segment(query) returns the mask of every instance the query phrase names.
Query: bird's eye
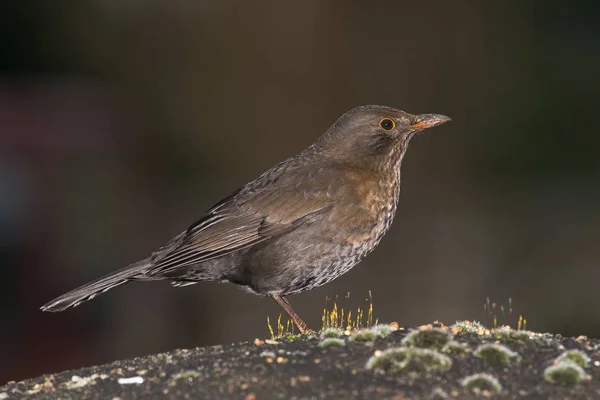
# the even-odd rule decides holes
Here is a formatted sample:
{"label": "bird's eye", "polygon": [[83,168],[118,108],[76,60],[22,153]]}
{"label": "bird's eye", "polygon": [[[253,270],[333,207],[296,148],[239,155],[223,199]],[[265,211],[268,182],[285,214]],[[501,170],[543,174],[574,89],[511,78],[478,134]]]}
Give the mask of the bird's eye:
{"label": "bird's eye", "polygon": [[380,127],[387,131],[394,129],[395,125],[395,122],[391,119],[387,118],[383,118],[379,123]]}

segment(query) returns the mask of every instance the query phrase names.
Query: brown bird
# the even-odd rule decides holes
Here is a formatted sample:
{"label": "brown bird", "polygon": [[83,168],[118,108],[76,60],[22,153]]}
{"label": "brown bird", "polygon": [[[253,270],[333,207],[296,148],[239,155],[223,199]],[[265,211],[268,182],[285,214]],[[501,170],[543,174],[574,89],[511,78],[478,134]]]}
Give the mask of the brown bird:
{"label": "brown bird", "polygon": [[450,117],[434,114],[413,115],[390,107],[372,105],[355,108],[345,113],[313,144],[299,154],[282,162],[222,200],[210,209],[204,217],[145,259],[60,296],[41,307],[42,311],[61,311],[78,305],[129,281],[170,280],[173,286],[181,287],[203,281],[219,281],[237,284],[250,293],[270,297],[288,314],[302,333],[309,328],[293,309],[285,297],[326,284],[349,270],[374,249],[389,228],[395,215],[400,188],[400,166],[410,140],[420,131],[450,121]]}

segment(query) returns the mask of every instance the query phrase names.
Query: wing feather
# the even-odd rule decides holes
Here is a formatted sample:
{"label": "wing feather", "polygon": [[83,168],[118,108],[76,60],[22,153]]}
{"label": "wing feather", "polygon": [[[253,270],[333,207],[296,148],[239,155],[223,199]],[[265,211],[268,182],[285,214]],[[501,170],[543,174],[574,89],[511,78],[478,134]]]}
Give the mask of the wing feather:
{"label": "wing feather", "polygon": [[[315,177],[300,170],[293,173],[287,167],[285,172],[271,170],[255,181],[218,203],[210,209],[206,216],[191,226],[184,232],[151,256],[155,266],[147,272],[148,276],[165,274],[182,267],[203,262],[242,250],[290,231],[306,223],[315,221],[330,213],[333,203],[329,195],[331,187],[321,191],[312,190],[310,182]],[[328,179],[321,174],[321,178]]]}

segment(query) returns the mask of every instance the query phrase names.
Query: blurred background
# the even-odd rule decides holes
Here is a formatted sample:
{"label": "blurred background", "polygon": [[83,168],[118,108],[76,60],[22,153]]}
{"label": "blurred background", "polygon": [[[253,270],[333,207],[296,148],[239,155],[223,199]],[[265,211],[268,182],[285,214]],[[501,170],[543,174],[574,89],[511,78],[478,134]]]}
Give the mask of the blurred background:
{"label": "blurred background", "polygon": [[489,323],[482,307],[486,297],[505,305],[511,296],[515,315],[526,314],[529,329],[572,335],[600,336],[600,154],[598,107],[600,103],[600,30],[594,14],[597,2],[530,1],[524,2],[302,1],[144,1],[99,0],[72,2],[3,2],[0,6],[0,376],[1,382],[173,349],[267,338],[266,316],[276,318],[281,310],[270,300],[246,295],[234,286],[209,282],[174,290],[166,282],[134,283],[118,288],[78,308],[55,314],[39,312],[40,305],[79,285],[142,258],[196,221],[208,207],[278,162],[306,148],[346,110],[362,104],[384,104],[415,113],[435,112],[450,115],[454,121],[415,139],[404,161],[402,194],[394,226],[370,258],[333,283],[290,299],[298,311],[312,327],[318,327],[325,298],[351,292],[358,306],[372,289],[376,318],[408,325],[473,318]]}

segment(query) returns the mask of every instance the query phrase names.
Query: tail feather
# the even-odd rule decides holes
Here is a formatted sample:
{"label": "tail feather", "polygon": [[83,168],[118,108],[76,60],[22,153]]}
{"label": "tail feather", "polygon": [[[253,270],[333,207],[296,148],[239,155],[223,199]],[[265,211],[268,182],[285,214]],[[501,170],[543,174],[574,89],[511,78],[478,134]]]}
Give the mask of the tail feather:
{"label": "tail feather", "polygon": [[56,312],[64,311],[69,308],[75,307],[113,288],[135,279],[152,265],[151,261],[147,260],[143,260],[133,264],[91,282],[62,295],[47,303],[41,307],[41,311]]}

